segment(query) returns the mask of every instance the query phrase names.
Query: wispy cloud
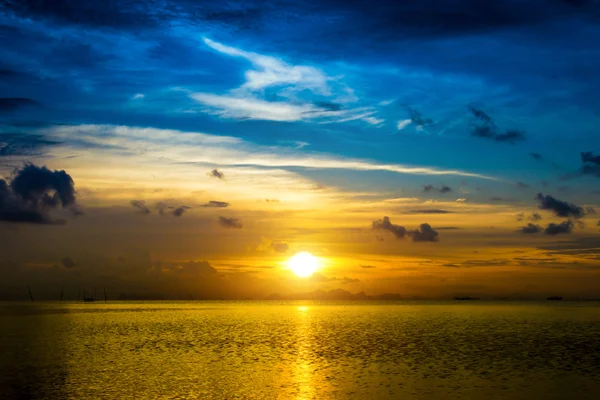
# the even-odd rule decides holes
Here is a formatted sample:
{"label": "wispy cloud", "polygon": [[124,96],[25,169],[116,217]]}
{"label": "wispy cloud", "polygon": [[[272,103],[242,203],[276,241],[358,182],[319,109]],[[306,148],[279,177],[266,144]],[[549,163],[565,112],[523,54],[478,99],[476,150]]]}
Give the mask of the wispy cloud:
{"label": "wispy cloud", "polygon": [[[232,57],[242,58],[252,63],[252,68],[244,72],[245,80],[239,87],[231,89],[228,93],[222,94],[200,92],[188,94],[191,98],[205,106],[205,111],[226,118],[249,119],[287,122],[312,120],[322,122],[345,122],[360,120],[370,125],[381,126],[384,120],[373,115],[377,111],[372,107],[346,107],[342,105],[356,102],[358,99],[351,88],[341,82],[339,77],[330,77],[320,69],[309,65],[293,65],[279,58],[247,51],[226,45],[207,38],[203,38],[204,44],[222,54]],[[275,95],[276,101],[266,97],[265,92],[268,88],[270,95]]]}
{"label": "wispy cloud", "polygon": [[103,148],[110,146],[122,153],[142,155],[147,158],[174,163],[194,163],[225,166],[250,166],[287,168],[296,167],[310,169],[332,169],[366,171],[387,171],[401,174],[424,175],[452,175],[494,180],[500,179],[490,176],[461,170],[436,168],[427,166],[411,166],[399,164],[383,164],[368,160],[347,158],[331,154],[310,152],[309,154],[298,149],[257,145],[235,137],[210,135],[202,133],[134,127],[103,125],[82,125],[80,126],[60,126],[43,130],[50,138],[59,140],[74,151],[78,148],[93,147]]}

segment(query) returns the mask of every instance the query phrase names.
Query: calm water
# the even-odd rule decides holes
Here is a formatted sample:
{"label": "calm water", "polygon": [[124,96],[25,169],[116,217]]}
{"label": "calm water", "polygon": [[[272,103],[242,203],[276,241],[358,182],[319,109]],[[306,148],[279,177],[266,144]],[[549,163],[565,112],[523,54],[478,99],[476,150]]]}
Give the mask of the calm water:
{"label": "calm water", "polygon": [[112,302],[92,304],[44,303],[0,304],[0,392],[3,398],[128,398],[301,399],[390,398],[413,399],[600,399],[600,306],[596,303],[486,303],[482,302],[436,303],[322,303],[300,302],[281,303],[259,302]]}

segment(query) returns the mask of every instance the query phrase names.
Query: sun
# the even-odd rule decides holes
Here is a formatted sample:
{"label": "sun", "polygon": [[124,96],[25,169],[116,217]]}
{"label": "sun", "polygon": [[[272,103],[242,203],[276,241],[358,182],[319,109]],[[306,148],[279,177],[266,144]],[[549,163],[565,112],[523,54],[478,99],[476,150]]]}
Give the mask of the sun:
{"label": "sun", "polygon": [[307,252],[301,252],[296,254],[288,260],[287,264],[290,269],[299,277],[310,277],[319,267],[319,262],[317,258],[311,254]]}

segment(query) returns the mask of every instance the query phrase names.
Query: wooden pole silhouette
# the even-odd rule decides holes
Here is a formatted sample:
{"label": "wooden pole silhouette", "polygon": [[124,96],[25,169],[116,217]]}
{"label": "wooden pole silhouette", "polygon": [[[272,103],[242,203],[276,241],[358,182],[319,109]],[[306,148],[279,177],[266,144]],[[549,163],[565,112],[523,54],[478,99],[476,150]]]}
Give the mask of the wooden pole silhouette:
{"label": "wooden pole silhouette", "polygon": [[30,288],[28,284],[27,286],[28,291],[29,293],[30,299],[33,303],[34,302],[34,298],[33,296]]}

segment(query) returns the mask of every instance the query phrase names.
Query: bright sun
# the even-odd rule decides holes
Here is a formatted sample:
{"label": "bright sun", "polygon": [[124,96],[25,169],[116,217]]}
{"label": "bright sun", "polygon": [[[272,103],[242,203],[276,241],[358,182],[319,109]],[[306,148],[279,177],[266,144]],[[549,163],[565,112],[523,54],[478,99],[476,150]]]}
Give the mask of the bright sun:
{"label": "bright sun", "polygon": [[319,262],[317,258],[307,252],[301,252],[296,254],[287,261],[288,266],[297,276],[302,277],[310,277],[319,267]]}

